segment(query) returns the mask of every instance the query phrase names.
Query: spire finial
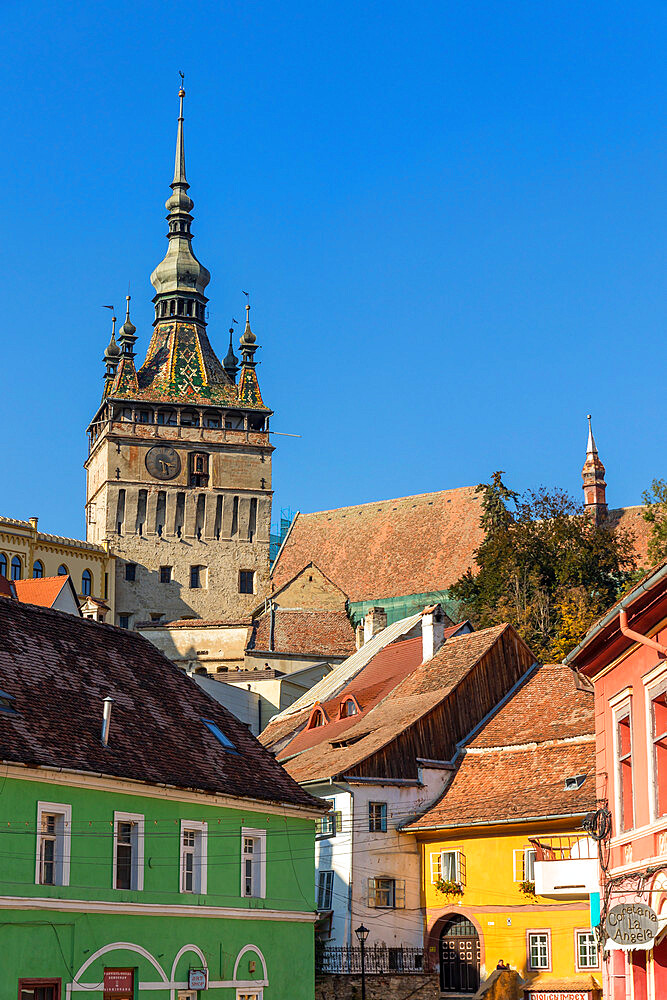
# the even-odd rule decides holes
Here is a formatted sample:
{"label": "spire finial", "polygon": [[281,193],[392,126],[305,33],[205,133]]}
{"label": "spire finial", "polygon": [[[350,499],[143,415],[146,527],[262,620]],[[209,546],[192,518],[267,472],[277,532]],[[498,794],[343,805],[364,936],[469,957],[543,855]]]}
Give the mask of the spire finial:
{"label": "spire finial", "polygon": [[231,379],[235,382],[238,371],[238,359],[234,353],[233,344],[234,324],[238,324],[236,320],[232,318],[229,330],[229,346],[227,354],[223,361],[223,368]]}
{"label": "spire finial", "polygon": [[179,72],[181,79],[181,85],[179,91],[179,112],[174,176],[172,187],[176,184],[186,184],[185,159],[183,126],[184,118],[184,99],[185,95],[184,84],[184,74]]}
{"label": "spire finial", "polygon": [[588,434],[587,451],[587,455],[597,455],[597,449],[593,435],[591,421],[592,417],[591,413],[587,415],[588,425]]}

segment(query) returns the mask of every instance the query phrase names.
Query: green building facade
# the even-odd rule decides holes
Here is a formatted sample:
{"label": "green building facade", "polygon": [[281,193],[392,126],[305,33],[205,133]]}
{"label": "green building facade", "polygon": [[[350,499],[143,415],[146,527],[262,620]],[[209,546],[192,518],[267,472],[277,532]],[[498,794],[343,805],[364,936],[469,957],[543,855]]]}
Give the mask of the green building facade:
{"label": "green building facade", "polygon": [[[64,1000],[77,992],[94,998],[150,996],[162,1000],[186,997],[273,1000],[313,997],[314,820],[287,808],[279,810],[249,804],[241,809],[223,800],[163,789],[143,789],[125,781],[117,789],[108,779],[33,773],[10,767],[2,793],[2,912],[0,936],[0,997],[15,1000],[19,986],[29,1000]],[[253,896],[243,895],[245,871],[243,853],[252,838],[255,856],[250,863]],[[189,970],[203,970],[208,980],[207,990],[189,991]],[[109,974],[119,969],[132,974],[117,978]],[[129,824],[129,852],[122,840]]]}

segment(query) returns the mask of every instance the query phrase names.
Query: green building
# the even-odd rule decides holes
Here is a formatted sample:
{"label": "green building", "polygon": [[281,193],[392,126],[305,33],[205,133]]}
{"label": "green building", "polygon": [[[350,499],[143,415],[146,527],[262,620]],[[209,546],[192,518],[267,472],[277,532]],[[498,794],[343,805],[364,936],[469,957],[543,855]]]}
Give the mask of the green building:
{"label": "green building", "polygon": [[0,1000],[70,1000],[78,995],[98,1000],[214,1000],[311,1000],[314,992],[314,826],[322,807],[296,784],[236,718],[208,696],[146,640],[126,630],[0,597],[0,892]]}

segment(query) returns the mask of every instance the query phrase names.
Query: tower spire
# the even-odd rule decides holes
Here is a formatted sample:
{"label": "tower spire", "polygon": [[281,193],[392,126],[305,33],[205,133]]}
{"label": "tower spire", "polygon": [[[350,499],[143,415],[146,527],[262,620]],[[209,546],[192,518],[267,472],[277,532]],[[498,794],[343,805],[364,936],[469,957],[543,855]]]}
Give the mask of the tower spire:
{"label": "tower spire", "polygon": [[228,351],[224,359],[223,364],[224,369],[231,379],[235,382],[238,371],[238,359],[233,350],[233,334],[234,332],[233,325],[237,321],[232,318],[232,324],[229,329],[229,346]]}
{"label": "tower spire", "polygon": [[586,458],[582,471],[585,511],[593,517],[596,524],[600,524],[607,516],[605,468],[599,456],[592,430],[591,419],[591,414],[587,414],[588,436]]}
{"label": "tower spire", "polygon": [[191,317],[191,321],[205,326],[205,306],[207,301],[204,291],[210,280],[210,273],[197,259],[193,252],[191,226],[194,203],[188,194],[189,185],[186,178],[184,134],[184,102],[185,92],[181,73],[181,85],[179,89],[179,113],[177,129],[174,176],[170,185],[172,192],[165,204],[169,226],[167,237],[169,241],[167,254],[151,275],[151,281],[156,291],[154,301],[156,309],[155,322],[164,317],[176,316]]}

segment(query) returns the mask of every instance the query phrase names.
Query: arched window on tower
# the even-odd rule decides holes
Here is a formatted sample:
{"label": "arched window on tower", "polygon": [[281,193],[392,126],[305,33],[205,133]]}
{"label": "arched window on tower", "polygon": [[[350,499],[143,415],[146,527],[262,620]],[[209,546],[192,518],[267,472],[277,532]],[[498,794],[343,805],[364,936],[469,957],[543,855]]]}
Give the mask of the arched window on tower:
{"label": "arched window on tower", "polygon": [[158,425],[177,426],[177,415],[175,410],[159,410],[157,416],[157,421]]}
{"label": "arched window on tower", "polygon": [[7,557],[4,553],[0,553],[0,576],[7,578],[7,570],[8,564]]}
{"label": "arched window on tower", "polygon": [[21,580],[22,576],[22,565],[21,560],[19,556],[14,556],[11,561],[11,580]]}
{"label": "arched window on tower", "polygon": [[42,562],[38,558],[33,565],[33,570],[32,575],[34,579],[39,579],[43,578],[44,574],[44,567]]}
{"label": "arched window on tower", "polygon": [[57,573],[57,575],[68,575],[69,571],[66,565],[65,564],[61,564],[58,568]]}
{"label": "arched window on tower", "polygon": [[89,569],[85,569],[82,575],[82,586],[81,591],[83,596],[90,596],[92,589],[92,575]]}
{"label": "arched window on tower", "polygon": [[193,410],[183,410],[181,413],[181,418],[180,420],[181,426],[188,427],[199,427],[199,415],[197,411]]}

